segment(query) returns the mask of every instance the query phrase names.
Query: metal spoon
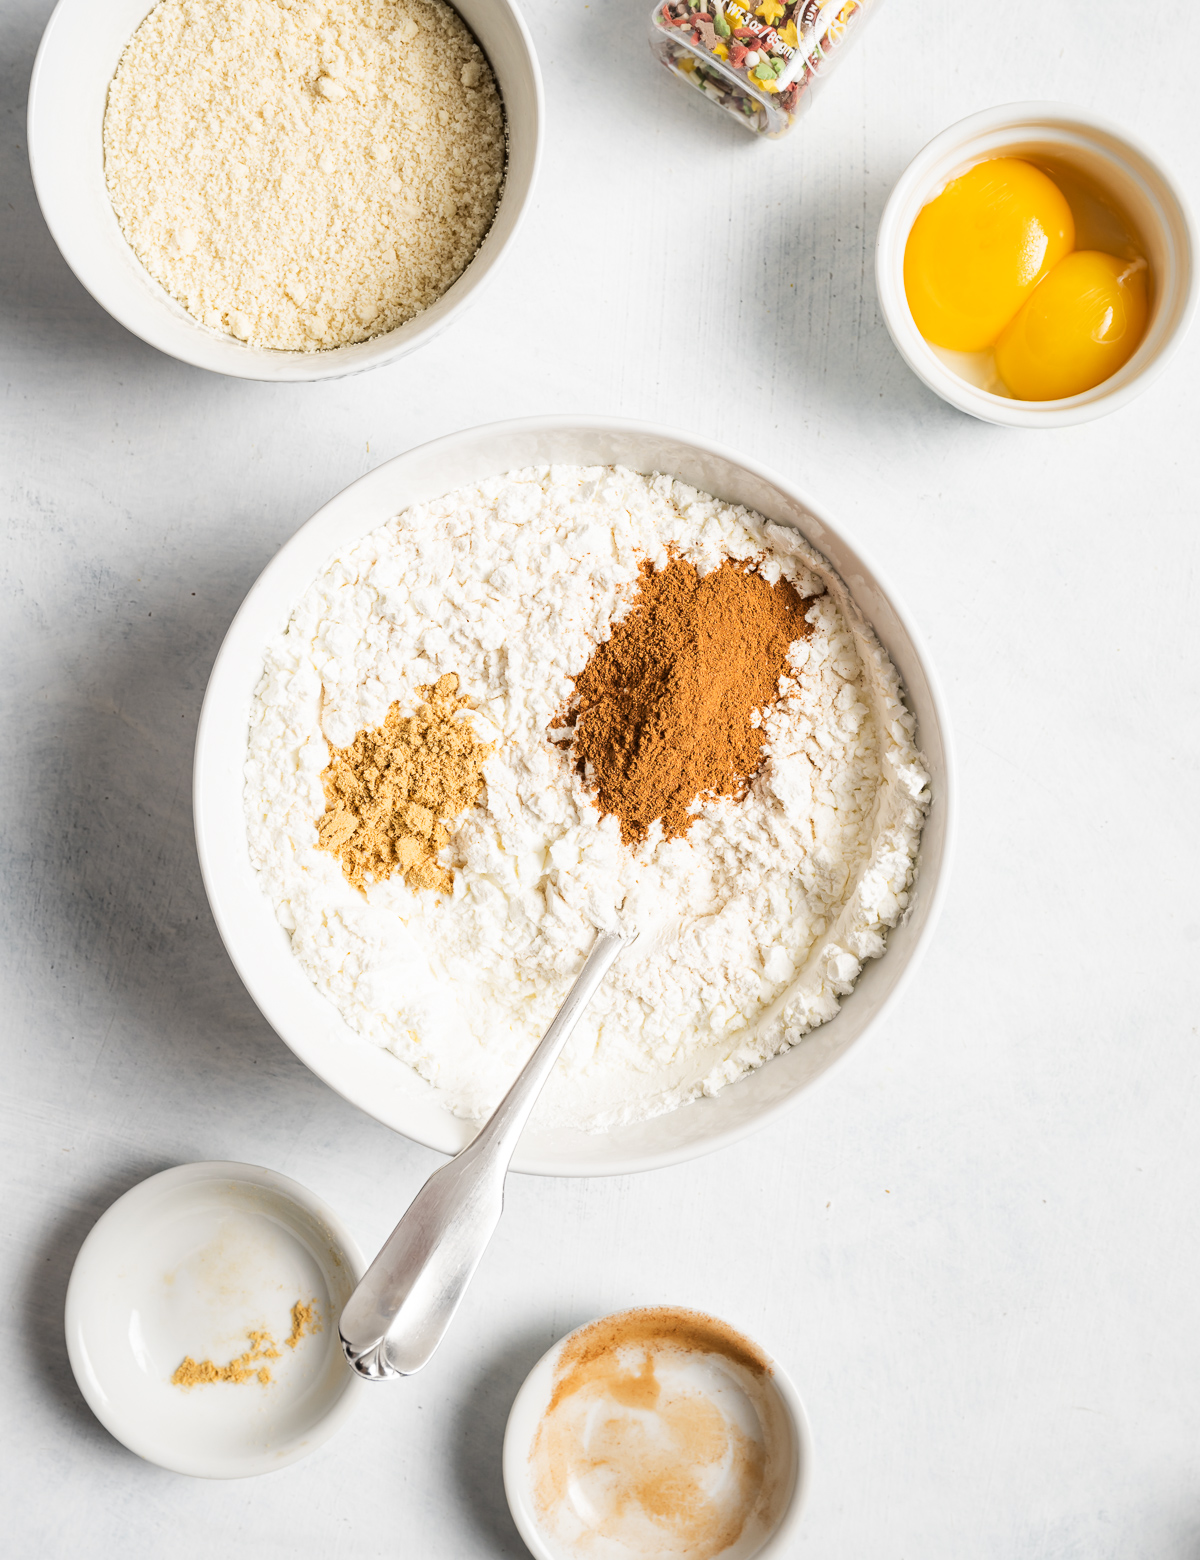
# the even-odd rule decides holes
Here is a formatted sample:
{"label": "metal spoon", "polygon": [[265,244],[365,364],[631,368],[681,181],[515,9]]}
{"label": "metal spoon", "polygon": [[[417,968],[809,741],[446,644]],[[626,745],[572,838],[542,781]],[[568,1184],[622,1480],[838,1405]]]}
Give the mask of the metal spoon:
{"label": "metal spoon", "polygon": [[609,968],[638,933],[600,933],[577,979],[541,1041],[496,1110],[469,1145],[429,1177],[367,1271],[342,1311],[339,1330],[345,1355],[359,1375],[374,1381],[413,1374],[425,1365],[440,1343],[502,1214],[504,1181],[517,1141],[561,1051]]}

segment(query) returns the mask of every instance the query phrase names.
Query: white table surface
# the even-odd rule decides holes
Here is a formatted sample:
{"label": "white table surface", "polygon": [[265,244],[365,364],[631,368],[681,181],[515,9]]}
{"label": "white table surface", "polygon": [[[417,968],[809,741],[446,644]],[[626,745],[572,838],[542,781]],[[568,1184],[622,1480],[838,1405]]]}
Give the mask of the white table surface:
{"label": "white table surface", "polygon": [[[2,1552],[40,1557],[486,1557],[524,1554],[501,1492],[500,1435],[517,1383],[551,1340],[581,1320],[637,1301],[694,1303],[742,1324],[787,1362],[811,1413],[819,1462],[800,1553],[827,1560],[1194,1559],[1200,1550],[1200,1166],[1197,542],[1200,334],[1142,400],[1112,418],[1060,434],[1009,433],[968,420],[926,392],[895,355],[874,304],[872,242],[889,186],[927,138],[969,112],[1011,98],[1056,97],[1110,112],[1167,155],[1194,198],[1200,164],[1194,77],[1200,14],[1180,0],[1143,14],[1118,0],[1003,8],[984,0],[891,0],[788,142],[757,145],[660,73],[645,47],[643,0],[528,0],[546,83],[551,133],[535,209],[487,299],[432,346],[395,367],[339,383],[277,387],[220,379],[157,355],[110,320],[74,282],[41,224],[24,159],[24,92],[48,0],[11,0],[1,9],[5,128],[0,151],[0,308],[3,312],[3,836],[3,1383]],[[71,1261],[94,1218],[140,1177],[191,1158],[252,1160],[295,1176],[329,1200],[372,1251],[436,1160],[337,1099],[293,1058],[248,1000],[215,934],[195,863],[189,802],[193,734],[208,669],[234,610],[265,561],[321,502],[383,458],[458,426],[550,410],[623,413],[715,436],[807,483],[883,568],[925,632],[951,701],[960,761],[960,843],[948,906],[924,965],[888,1024],[779,1124],[730,1151],[652,1176],[604,1181],[512,1180],[506,1219],[442,1351],[419,1378],[366,1393],[359,1419],[310,1460],[261,1480],[201,1483],[144,1464],[107,1436],[80,1399],[65,1358],[60,1317]]]}

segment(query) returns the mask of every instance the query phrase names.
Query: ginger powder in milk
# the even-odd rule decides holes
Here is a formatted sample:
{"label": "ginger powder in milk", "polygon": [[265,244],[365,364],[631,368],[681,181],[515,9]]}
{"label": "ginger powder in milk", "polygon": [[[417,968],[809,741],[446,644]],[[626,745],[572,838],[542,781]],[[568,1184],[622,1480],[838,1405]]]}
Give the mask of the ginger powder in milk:
{"label": "ginger powder in milk", "polygon": [[793,1437],[764,1355],[727,1325],[700,1313],[672,1308],[653,1308],[612,1316],[583,1329],[569,1340],[557,1362],[553,1390],[530,1452],[530,1472],[539,1521],[558,1549],[603,1560],[637,1556],[705,1560],[751,1556],[776,1527],[791,1496],[794,1464]]}

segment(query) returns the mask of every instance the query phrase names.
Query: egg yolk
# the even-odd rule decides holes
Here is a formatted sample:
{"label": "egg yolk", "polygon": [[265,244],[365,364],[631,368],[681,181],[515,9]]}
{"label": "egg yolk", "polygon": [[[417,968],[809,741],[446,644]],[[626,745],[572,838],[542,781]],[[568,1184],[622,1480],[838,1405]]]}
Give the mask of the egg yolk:
{"label": "egg yolk", "polygon": [[1080,394],[1111,376],[1130,358],[1142,339],[1147,322],[1147,269],[1144,261],[1123,259],[1097,251],[1075,251],[1062,260],[1037,287],[995,343],[997,372],[1014,397],[1040,402]]}
{"label": "egg yolk", "polygon": [[905,291],[914,320],[923,337],[937,346],[960,351],[979,351],[991,346],[1039,282],[1075,245],[1075,227],[1071,209],[1056,183],[1032,165],[1017,158],[997,158],[980,163],[952,182],[920,211],[908,237],[904,261]]}

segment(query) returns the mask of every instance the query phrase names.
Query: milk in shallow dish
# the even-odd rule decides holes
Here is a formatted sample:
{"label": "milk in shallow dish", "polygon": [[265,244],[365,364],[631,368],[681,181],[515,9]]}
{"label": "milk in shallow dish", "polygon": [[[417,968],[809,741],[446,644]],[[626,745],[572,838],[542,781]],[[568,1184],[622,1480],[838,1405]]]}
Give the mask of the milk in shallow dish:
{"label": "milk in shallow dish", "polygon": [[[493,1108],[547,1024],[601,927],[620,916],[646,933],[594,1002],[539,1105],[540,1122],[602,1128],[653,1115],[724,1087],[832,1016],[907,905],[929,785],[895,670],[833,572],[796,532],[671,480],[607,467],[540,467],[512,473],[410,508],[329,566],[296,607],[286,633],[270,645],[251,718],[245,798],[252,861],[305,970],[353,1028],[400,1057],[437,1088],[455,1113],[476,1118]],[[813,598],[810,637],[794,646],[785,696],[763,715],[767,756],[743,800],[701,800],[687,838],[622,846],[617,818],[600,814],[586,780],[553,741],[576,678],[632,601],[643,561],[661,569],[673,552],[706,572],[733,557]],[[317,841],[328,755],[448,672],[473,699],[476,732],[496,747],[485,767],[486,801],[454,821],[445,860],[454,869],[451,895],[416,894],[396,875],[356,892]]]}

